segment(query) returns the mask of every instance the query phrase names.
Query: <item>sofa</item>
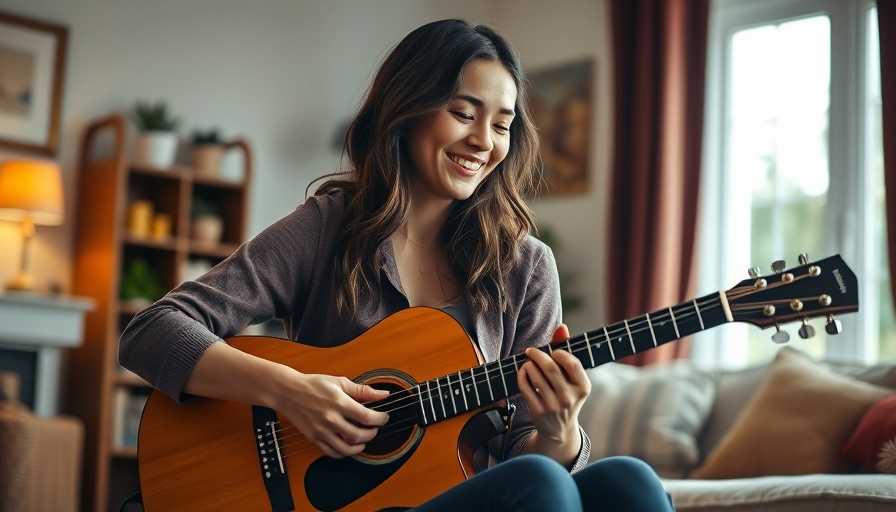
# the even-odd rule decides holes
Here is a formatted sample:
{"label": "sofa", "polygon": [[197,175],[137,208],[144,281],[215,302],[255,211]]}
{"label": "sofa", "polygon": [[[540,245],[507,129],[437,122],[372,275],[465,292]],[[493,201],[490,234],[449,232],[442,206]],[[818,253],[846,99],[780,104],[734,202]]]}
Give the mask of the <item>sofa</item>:
{"label": "sofa", "polygon": [[767,363],[739,370],[705,369],[686,360],[640,368],[615,362],[588,370],[593,389],[580,414],[580,423],[592,440],[591,461],[614,455],[632,455],[649,463],[661,477],[679,512],[751,511],[830,512],[896,511],[896,440],[896,364],[865,365],[845,362],[817,361],[798,350],[785,346]]}

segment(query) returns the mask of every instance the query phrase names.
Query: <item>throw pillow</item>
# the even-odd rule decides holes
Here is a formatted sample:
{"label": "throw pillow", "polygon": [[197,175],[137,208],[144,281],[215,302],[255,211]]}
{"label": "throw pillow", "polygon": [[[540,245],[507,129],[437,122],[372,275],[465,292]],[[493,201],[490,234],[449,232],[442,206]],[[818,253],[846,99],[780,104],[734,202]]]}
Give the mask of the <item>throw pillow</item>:
{"label": "throw pillow", "polygon": [[590,460],[594,461],[611,455],[630,455],[641,459],[649,464],[663,477],[680,478],[700,460],[696,438],[711,410],[715,394],[714,382],[711,376],[695,369],[688,363],[683,361],[672,364],[641,368],[623,364],[610,363],[588,371],[592,386],[592,392],[579,414],[580,424],[591,440],[592,446]]}
{"label": "throw pillow", "polygon": [[864,471],[896,474],[896,396],[890,396],[876,402],[869,408],[853,431],[848,441],[841,450],[841,456],[844,460],[855,464]]}
{"label": "throw pillow", "polygon": [[789,475],[838,472],[846,469],[845,464],[839,457],[839,451],[862,416],[871,404],[895,391],[839,375],[817,363],[801,352],[785,347],[779,351],[770,367],[768,375],[739,415],[732,427],[702,465],[692,472],[691,477],[701,479],[743,478],[770,475]]}

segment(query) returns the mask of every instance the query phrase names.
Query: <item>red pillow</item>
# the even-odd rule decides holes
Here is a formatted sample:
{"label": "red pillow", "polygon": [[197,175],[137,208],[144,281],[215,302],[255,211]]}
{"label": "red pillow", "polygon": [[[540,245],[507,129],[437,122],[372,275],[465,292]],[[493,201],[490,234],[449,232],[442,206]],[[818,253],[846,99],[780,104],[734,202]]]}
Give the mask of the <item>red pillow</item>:
{"label": "red pillow", "polygon": [[841,458],[859,466],[862,470],[870,472],[896,473],[896,394],[879,400],[870,406],[853,431],[850,438],[843,447],[840,454]]}

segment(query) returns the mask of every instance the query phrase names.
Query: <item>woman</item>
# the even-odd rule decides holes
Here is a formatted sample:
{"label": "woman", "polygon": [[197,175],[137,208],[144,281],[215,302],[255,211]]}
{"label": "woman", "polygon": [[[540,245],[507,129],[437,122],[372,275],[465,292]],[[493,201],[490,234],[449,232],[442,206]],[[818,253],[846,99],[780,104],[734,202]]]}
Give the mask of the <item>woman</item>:
{"label": "woman", "polygon": [[497,510],[671,510],[671,504],[654,474],[641,462],[621,457],[587,466],[589,442],[576,420],[591,385],[577,358],[561,350],[548,355],[532,347],[569,336],[560,322],[559,287],[554,259],[548,248],[528,235],[533,221],[521,195],[534,184],[538,140],[526,107],[524,77],[519,60],[505,40],[489,28],[453,19],[423,25],[401,41],[384,61],[345,139],[351,172],[330,177],[307,202],[241,247],[233,256],[196,281],[185,283],[136,317],[121,337],[120,361],[176,400],[197,395],[263,405],[282,413],[324,454],[338,459],[358,454],[388,420],[388,414],[364,406],[389,394],[341,377],[309,374],[241,352],[220,341],[251,325],[274,317],[282,320],[290,338],[323,346],[344,345],[387,316],[413,305],[444,309],[464,327],[489,361],[522,352],[530,359],[518,372],[520,394],[511,399],[517,409],[496,457],[506,461],[420,506],[418,510]]}

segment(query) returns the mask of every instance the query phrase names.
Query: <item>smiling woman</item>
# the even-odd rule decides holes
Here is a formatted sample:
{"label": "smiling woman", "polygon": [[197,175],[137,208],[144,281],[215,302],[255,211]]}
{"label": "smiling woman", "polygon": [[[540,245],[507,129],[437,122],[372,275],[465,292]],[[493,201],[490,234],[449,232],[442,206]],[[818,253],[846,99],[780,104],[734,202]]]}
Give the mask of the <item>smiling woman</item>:
{"label": "smiling woman", "polygon": [[[180,406],[157,393],[149,401],[140,427],[140,476],[146,509],[197,508],[364,510],[411,506],[421,510],[671,510],[671,503],[656,475],[645,463],[628,457],[603,460],[586,467],[591,445],[576,419],[591,386],[579,360],[567,351],[535,348],[569,336],[561,321],[558,274],[551,250],[531,236],[532,216],[522,197],[531,188],[537,173],[537,137],[527,109],[521,63],[509,44],[492,29],[453,19],[430,23],[408,34],[387,56],[345,138],[351,171],[327,176],[315,195],[202,277],[183,284],[137,316],[121,336],[120,362],[178,402],[190,395],[205,397]],[[241,445],[260,459],[233,469],[213,450],[187,450],[204,453],[202,482],[166,469],[188,456],[173,449],[193,434],[191,415],[205,415],[231,402],[248,404],[223,415],[254,423],[247,433],[219,422],[223,438],[214,446]],[[279,318],[294,343],[255,338],[231,338],[249,324]],[[508,398],[504,416],[482,408],[501,398]],[[501,463],[482,474],[489,455]],[[498,360],[512,356],[514,364],[506,369]],[[196,492],[212,480],[218,486]]]}

